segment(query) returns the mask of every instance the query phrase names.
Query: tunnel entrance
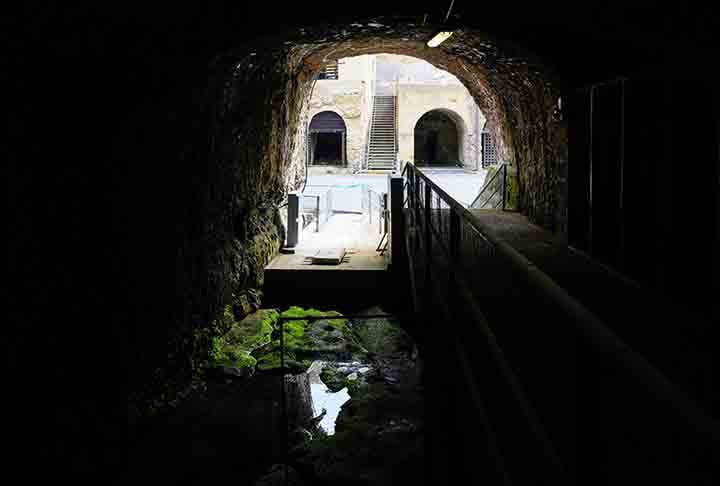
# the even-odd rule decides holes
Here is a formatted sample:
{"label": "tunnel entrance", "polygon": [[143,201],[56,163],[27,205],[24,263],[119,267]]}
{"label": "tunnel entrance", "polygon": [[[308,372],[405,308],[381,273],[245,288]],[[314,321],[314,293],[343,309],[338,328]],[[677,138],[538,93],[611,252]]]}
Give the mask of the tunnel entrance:
{"label": "tunnel entrance", "polygon": [[331,111],[325,111],[317,114],[313,117],[309,127],[308,142],[308,160],[311,165],[345,165],[346,161],[346,126],[344,121],[341,116]]}
{"label": "tunnel entrance", "polygon": [[416,124],[414,132],[414,145],[415,149],[414,160],[417,165],[428,166],[452,166],[461,165],[460,150],[460,139],[459,130],[456,123],[447,112],[439,110],[433,110],[423,115]]}
{"label": "tunnel entrance", "polygon": [[[412,163],[416,122],[432,110],[436,134],[425,127],[424,158],[436,162],[463,162],[463,149],[473,145],[460,142],[461,135],[476,133],[473,128],[483,126],[477,112],[460,109],[474,102],[488,121],[488,131],[495,135],[502,159],[517,165],[520,174],[530,174],[522,187],[537,219],[542,219],[544,198],[531,197],[545,185],[547,160],[554,160],[557,145],[565,143],[561,133],[556,137],[546,107],[555,107],[558,90],[530,58],[520,65],[516,51],[507,56],[480,34],[468,29],[458,32],[440,48],[427,47],[435,28],[388,21],[331,26],[314,31],[288,33],[286,41],[271,45],[268,41],[239,48],[218,59],[216,73],[229,79],[212,79],[217,99],[209,164],[203,166],[201,222],[206,231],[187,247],[210,257],[193,260],[187,275],[214,276],[203,280],[203,295],[196,307],[212,318],[229,295],[255,295],[251,290],[261,290],[269,303],[272,295],[298,297],[298,288],[312,297],[323,296],[329,287],[334,293],[327,299],[389,299],[398,292],[388,284],[386,259],[375,250],[382,239],[375,199],[370,199],[367,225],[372,233],[371,254],[351,253],[349,261],[337,267],[308,265],[302,253],[280,253],[286,236],[283,222],[303,220],[298,213],[283,220],[282,213],[289,192],[311,197],[310,188],[317,188],[316,201],[305,204],[306,214],[314,210],[316,223],[320,226],[330,191],[331,208],[340,208],[340,190],[351,193],[356,180],[312,180],[308,167],[332,160],[357,166],[361,173],[364,149],[372,118],[357,108],[372,104],[374,81],[354,84],[344,78],[350,66],[339,61],[338,79],[318,79],[317,74],[327,61],[387,53],[417,58],[456,76],[460,85],[443,84],[449,106],[437,103],[419,108],[405,119],[402,108],[396,112],[395,144],[391,144],[393,129],[387,119],[376,117],[379,148],[389,147],[395,162]],[[400,108],[408,99],[427,100],[428,84],[391,79]],[[382,174],[365,174],[382,189],[387,187],[389,170]],[[483,68],[483,57],[493,53],[492,69]],[[321,91],[326,90],[318,100],[312,100],[313,90]],[[463,125],[451,116],[453,111],[462,115]],[[356,218],[356,213],[346,210],[339,215]],[[530,143],[535,140],[549,140],[540,147]],[[303,229],[313,231],[313,220],[308,217],[310,224]],[[323,183],[333,187],[333,191],[322,190]],[[349,235],[345,227],[335,234]],[[327,105],[337,103],[337,110]],[[192,287],[182,288],[192,294]]]}

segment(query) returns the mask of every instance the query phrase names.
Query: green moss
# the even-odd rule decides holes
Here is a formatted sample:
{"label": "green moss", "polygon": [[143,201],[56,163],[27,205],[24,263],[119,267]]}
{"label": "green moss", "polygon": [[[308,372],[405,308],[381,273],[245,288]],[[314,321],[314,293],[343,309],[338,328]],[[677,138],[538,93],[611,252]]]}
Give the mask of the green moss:
{"label": "green moss", "polygon": [[[362,347],[358,345],[346,319],[341,318],[342,314],[335,311],[323,311],[315,309],[304,309],[297,306],[293,306],[278,315],[281,317],[295,319],[283,321],[283,336],[286,367],[293,368],[301,368],[302,372],[309,366],[313,359],[318,359],[322,356],[343,350],[342,339],[347,341],[346,349],[352,353],[362,352]],[[279,324],[275,321],[271,344],[263,348],[263,354],[258,356],[258,362],[257,369],[262,370],[270,370],[279,367],[280,333]],[[330,317],[327,319],[307,320],[306,317]]]}
{"label": "green moss", "polygon": [[340,390],[346,386],[347,378],[343,375],[333,370],[328,367],[324,367],[320,373],[319,377],[323,381],[330,391],[335,392]]}
{"label": "green moss", "polygon": [[[280,354],[279,350],[276,350],[263,355],[257,359],[257,369],[261,371],[267,371],[281,368],[280,367]],[[291,373],[300,373],[306,371],[312,362],[308,360],[298,360],[293,353],[286,353],[284,360],[285,369]]]}
{"label": "green moss", "polygon": [[210,366],[222,366],[242,368],[254,368],[258,360],[250,354],[253,350],[270,342],[272,333],[279,314],[273,310],[261,310],[247,317],[239,322],[235,321],[234,315],[231,306],[226,306],[223,313],[221,327],[228,330],[224,335],[212,337],[209,356],[210,360]]}

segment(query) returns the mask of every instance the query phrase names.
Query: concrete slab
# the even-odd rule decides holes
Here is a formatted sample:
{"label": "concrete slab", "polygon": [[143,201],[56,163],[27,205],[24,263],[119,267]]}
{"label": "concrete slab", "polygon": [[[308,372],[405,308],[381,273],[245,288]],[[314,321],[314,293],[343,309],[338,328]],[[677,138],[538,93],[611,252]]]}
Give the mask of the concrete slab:
{"label": "concrete slab", "polygon": [[266,272],[286,270],[301,271],[318,271],[322,272],[343,271],[385,271],[387,267],[384,256],[369,254],[366,252],[347,252],[340,264],[333,265],[321,264],[313,264],[312,257],[310,256],[295,254],[282,254],[273,259],[266,267]]}
{"label": "concrete slab", "polygon": [[328,265],[337,265],[343,262],[346,254],[346,248],[329,248],[327,249],[321,249],[316,252],[316,254],[310,257],[313,264]]}
{"label": "concrete slab", "polygon": [[[294,254],[279,254],[265,267],[265,294],[268,305],[296,304],[301,305],[319,305],[347,301],[349,295],[351,301],[373,303],[382,300],[387,283],[387,264],[385,256],[375,251],[381,236],[378,224],[370,224],[367,215],[357,214],[334,214],[317,234],[312,229],[313,224],[303,232]],[[338,264],[330,265],[313,264],[313,257],[326,254],[337,259],[339,248],[345,251]]]}

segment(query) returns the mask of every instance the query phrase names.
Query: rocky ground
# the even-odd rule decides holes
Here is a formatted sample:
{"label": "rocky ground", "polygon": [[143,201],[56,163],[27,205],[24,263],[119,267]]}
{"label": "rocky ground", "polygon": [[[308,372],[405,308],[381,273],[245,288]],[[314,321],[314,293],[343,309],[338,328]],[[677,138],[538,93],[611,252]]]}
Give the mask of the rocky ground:
{"label": "rocky ground", "polygon": [[[130,453],[131,483],[139,478],[161,484],[193,484],[215,480],[233,480],[261,485],[285,484],[286,463],[290,484],[306,485],[321,484],[379,485],[400,483],[410,480],[422,485],[423,467],[423,410],[419,378],[420,368],[416,347],[410,338],[393,319],[346,319],[339,313],[293,307],[285,310],[261,309],[231,326],[230,331],[214,340],[207,382],[186,400],[156,433]],[[345,396],[340,411],[322,410],[324,393]],[[280,370],[280,322],[288,318],[283,325],[285,373]],[[366,314],[383,314],[382,309],[367,309]],[[287,413],[282,414],[283,390]]]}

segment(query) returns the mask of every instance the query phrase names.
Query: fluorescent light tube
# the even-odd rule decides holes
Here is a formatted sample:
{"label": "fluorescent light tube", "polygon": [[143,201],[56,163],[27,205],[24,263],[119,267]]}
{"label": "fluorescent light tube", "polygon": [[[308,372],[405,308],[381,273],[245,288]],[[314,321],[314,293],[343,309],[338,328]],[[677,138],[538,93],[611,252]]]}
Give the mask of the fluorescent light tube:
{"label": "fluorescent light tube", "polygon": [[430,47],[436,47],[453,35],[453,31],[444,31],[438,33],[430,40],[426,43]]}

